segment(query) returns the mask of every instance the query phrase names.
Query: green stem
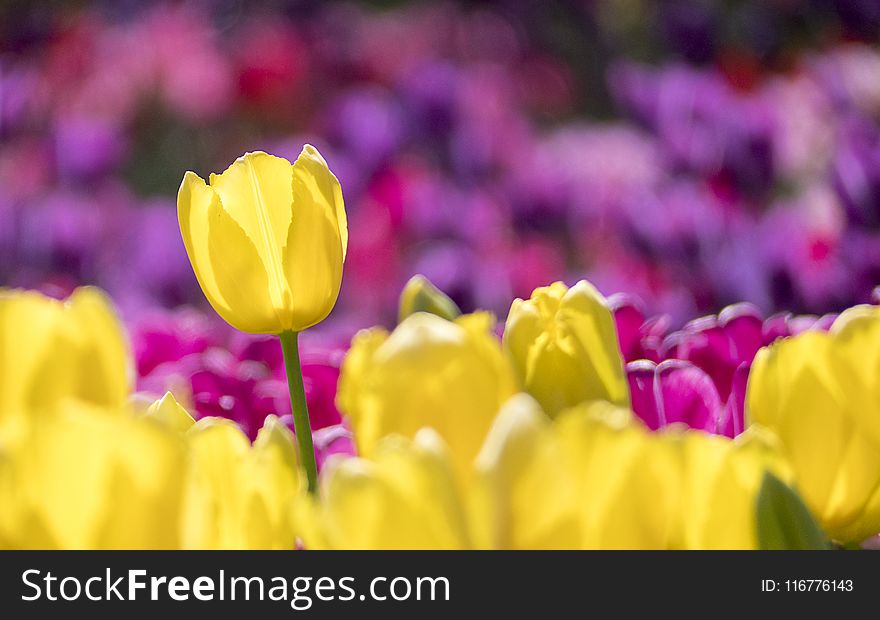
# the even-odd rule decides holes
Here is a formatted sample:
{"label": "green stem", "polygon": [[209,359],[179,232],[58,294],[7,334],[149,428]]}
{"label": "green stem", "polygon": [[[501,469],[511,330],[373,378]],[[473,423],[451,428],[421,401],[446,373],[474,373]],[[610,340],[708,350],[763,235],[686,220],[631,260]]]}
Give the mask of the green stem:
{"label": "green stem", "polygon": [[300,462],[307,476],[309,493],[315,494],[317,490],[317,470],[311,430],[300,362],[298,348],[298,332],[286,331],[279,335],[283,352],[293,413],[295,433],[297,440]]}

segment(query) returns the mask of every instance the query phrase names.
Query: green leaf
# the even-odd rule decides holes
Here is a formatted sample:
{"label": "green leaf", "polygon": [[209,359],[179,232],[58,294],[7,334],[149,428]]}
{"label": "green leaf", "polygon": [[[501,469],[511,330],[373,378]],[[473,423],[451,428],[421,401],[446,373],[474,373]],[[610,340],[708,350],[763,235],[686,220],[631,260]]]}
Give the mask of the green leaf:
{"label": "green leaf", "polygon": [[797,493],[771,473],[766,472],[758,496],[756,513],[759,548],[763,550],[822,550],[831,548],[828,540]]}
{"label": "green leaf", "polygon": [[452,299],[432,284],[428,279],[421,275],[415,275],[407,282],[400,296],[398,321],[402,322],[406,317],[417,312],[427,312],[451,321],[461,315],[461,311]]}

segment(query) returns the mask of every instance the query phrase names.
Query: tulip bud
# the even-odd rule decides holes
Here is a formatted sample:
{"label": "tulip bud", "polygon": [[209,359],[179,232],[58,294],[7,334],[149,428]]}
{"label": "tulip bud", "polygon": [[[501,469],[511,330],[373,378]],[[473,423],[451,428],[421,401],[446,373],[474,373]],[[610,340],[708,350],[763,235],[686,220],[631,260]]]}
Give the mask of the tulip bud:
{"label": "tulip bud", "polygon": [[747,419],[769,428],[777,434],[794,471],[797,486],[805,502],[827,534],[840,543],[857,543],[880,531],[880,413],[877,406],[880,400],[880,309],[861,306],[846,311],[836,319],[829,332],[810,331],[779,341],[759,352],[752,367],[747,390]]}
{"label": "tulip bud", "polygon": [[286,159],[259,152],[245,154],[220,175],[211,174],[208,185],[194,173],[186,172],[178,194],[178,217],[183,240],[198,281],[207,299],[222,318],[242,332],[277,334],[287,331],[299,332],[323,320],[334,306],[339,292],[348,238],[346,218],[340,184],[314,146],[306,145],[292,166]]}
{"label": "tulip bud", "polygon": [[183,433],[190,429],[195,422],[187,410],[177,402],[171,392],[167,392],[164,396],[150,405],[145,412],[144,416],[150,419],[154,419],[168,428]]}
{"label": "tulip bud", "polygon": [[447,443],[460,472],[468,471],[494,418],[501,406],[515,391],[513,372],[490,331],[492,318],[485,314],[465,315],[451,322],[428,313],[417,313],[408,317],[390,334],[380,329],[362,331],[355,338],[342,367],[337,400],[340,410],[350,418],[360,455],[370,457],[381,438],[392,433],[412,438],[423,427],[433,428]]}
{"label": "tulip bud", "polygon": [[629,406],[629,392],[616,334],[615,322],[604,298],[587,281],[580,281],[570,289],[560,282],[536,289],[529,300],[516,299],[511,306],[504,333],[504,347],[512,361],[519,380],[524,389],[536,398],[548,414],[555,415],[563,409],[586,401],[605,400],[623,406]]}
{"label": "tulip bud", "polygon": [[402,322],[406,317],[417,312],[427,312],[448,320],[453,320],[462,314],[453,300],[435,286],[425,277],[421,275],[415,275],[407,282],[400,296],[398,322]]}

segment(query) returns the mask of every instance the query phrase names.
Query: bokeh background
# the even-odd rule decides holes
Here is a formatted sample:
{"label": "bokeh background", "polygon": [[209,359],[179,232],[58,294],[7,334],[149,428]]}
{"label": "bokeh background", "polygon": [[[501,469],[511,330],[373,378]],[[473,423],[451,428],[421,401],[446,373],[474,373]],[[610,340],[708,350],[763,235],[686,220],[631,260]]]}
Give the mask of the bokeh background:
{"label": "bokeh background", "polygon": [[184,171],[219,172],[244,151],[260,149],[293,158],[305,141],[318,146],[342,182],[352,231],[342,295],[327,325],[342,331],[394,320],[398,292],[411,274],[424,273],[465,309],[486,308],[503,316],[512,298],[556,279],[590,278],[604,293],[629,292],[641,298],[648,314],[667,313],[674,324],[746,299],[768,314],[779,309],[820,314],[869,300],[880,271],[880,4],[875,0],[680,1],[676,0],[453,2],[141,2],[127,1],[59,2],[0,2],[0,285],[33,287],[61,297],[81,283],[107,289],[128,318],[158,307],[204,304],[183,249],[176,222],[175,195]]}

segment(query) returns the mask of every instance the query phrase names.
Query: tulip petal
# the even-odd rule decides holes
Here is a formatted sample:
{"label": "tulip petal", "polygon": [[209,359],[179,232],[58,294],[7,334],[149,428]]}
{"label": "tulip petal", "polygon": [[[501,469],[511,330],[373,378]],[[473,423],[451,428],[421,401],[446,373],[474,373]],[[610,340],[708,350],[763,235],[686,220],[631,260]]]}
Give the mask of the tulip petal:
{"label": "tulip petal", "polygon": [[155,549],[176,548],[179,543],[176,523],[181,493],[180,474],[184,459],[181,442],[159,426],[125,416],[109,415],[102,409],[69,401],[50,423],[34,429],[21,445],[9,446],[10,465],[8,469],[14,501],[4,502],[0,528],[14,528],[5,535],[19,548],[52,549]]}
{"label": "tulip petal", "polygon": [[50,409],[65,397],[112,408],[121,407],[127,400],[132,380],[129,351],[122,327],[107,297],[95,288],[82,288],[75,291],[68,301],[63,303],[34,292],[16,291],[0,291],[0,429],[11,433],[12,423],[19,427],[25,418],[32,419],[34,414]]}
{"label": "tulip petal", "polygon": [[[880,332],[880,308],[864,305],[851,308],[842,313],[832,324],[831,332],[843,357],[848,362],[848,368],[858,379],[859,395],[853,394],[852,400],[876,403],[880,397]],[[872,407],[860,406],[846,409],[856,417],[853,421],[869,433],[880,448],[880,417]]]}
{"label": "tulip petal", "polygon": [[219,303],[224,303],[218,289],[211,266],[207,237],[209,212],[214,204],[219,204],[219,198],[212,188],[195,173],[188,171],[184,176],[178,194],[178,216],[181,233],[187,253],[200,286],[208,299],[213,305],[215,299]]}
{"label": "tulip petal", "polygon": [[283,248],[292,219],[294,196],[291,184],[292,168],[288,160],[259,151],[246,154],[238,159],[219,175],[212,174],[210,178],[211,186],[218,195],[223,208],[251,240],[269,276],[273,302],[280,306],[289,292],[283,279],[280,266]]}
{"label": "tulip petal", "polygon": [[744,362],[735,371],[730,393],[724,407],[723,420],[719,433],[731,438],[736,437],[745,430],[744,414],[747,384],[751,367],[750,363]]}
{"label": "tulip petal", "polygon": [[135,378],[128,344],[123,335],[123,327],[108,298],[102,291],[93,287],[84,287],[76,290],[67,301],[69,320],[76,324],[74,337],[79,338],[82,363],[79,384],[79,396],[84,400],[112,408],[122,407],[129,395]]}
{"label": "tulip petal", "polygon": [[666,424],[665,420],[662,416],[659,404],[662,397],[656,394],[656,364],[649,360],[638,360],[628,364],[626,368],[630,387],[631,405],[633,412],[652,430],[657,430]]}
{"label": "tulip petal", "polygon": [[809,331],[761,350],[756,357],[749,382],[747,397],[749,419],[770,428],[779,436],[797,477],[798,488],[805,502],[830,536],[843,542],[858,542],[880,529],[880,514],[871,513],[871,519],[863,519],[867,504],[880,483],[880,451],[872,435],[864,431],[859,422],[864,414],[858,410],[875,411],[862,396],[861,375],[848,363],[853,354],[836,341],[840,334]]}
{"label": "tulip petal", "polygon": [[326,162],[316,148],[306,143],[293,166],[293,189],[295,200],[301,199],[304,193],[308,194],[313,203],[324,206],[327,210],[327,215],[336,225],[341,245],[342,259],[344,263],[347,252],[348,236],[347,220],[341,186],[337,178],[330,170]]}
{"label": "tulip petal", "polygon": [[370,460],[356,457],[329,460],[322,476],[321,505],[317,520],[326,530],[326,542],[331,548],[352,549],[458,549],[471,547],[461,502],[456,489],[452,468],[442,440],[429,428],[418,433],[412,441],[395,436],[384,440]]}
{"label": "tulip petal", "polygon": [[65,370],[71,367],[73,350],[55,346],[59,340],[63,342],[62,316],[61,304],[54,300],[49,300],[34,292],[2,291],[0,295],[0,429],[20,419],[19,413],[43,409],[48,404],[73,390],[73,376]]}
{"label": "tulip petal", "polygon": [[185,432],[191,428],[195,422],[189,412],[177,402],[171,392],[167,392],[161,399],[152,403],[145,413],[146,417],[157,420],[164,425],[181,433]]}
{"label": "tulip petal", "polygon": [[657,377],[662,395],[663,417],[667,424],[684,423],[689,427],[714,433],[719,431],[721,416],[721,402],[716,388],[711,378],[697,366],[681,360],[666,360],[657,367]]}
{"label": "tulip petal", "polygon": [[504,405],[495,420],[475,464],[479,475],[473,498],[473,505],[477,530],[476,536],[482,547],[506,549],[552,549],[577,548],[581,543],[575,515],[575,490],[572,477],[561,471],[557,446],[552,438],[550,420],[532,397],[522,393],[510,398]]}
{"label": "tulip petal", "polygon": [[209,267],[215,281],[219,298],[208,297],[209,301],[221,317],[238,330],[252,333],[277,334],[287,328],[279,317],[270,293],[269,277],[254,245],[243,229],[225,210],[218,201],[210,205],[208,221],[208,237]]}
{"label": "tulip petal", "polygon": [[284,275],[293,291],[288,322],[300,331],[321,321],[329,314],[335,304],[340,289],[342,274],[342,263],[340,259],[340,243],[338,229],[335,222],[328,218],[326,210],[323,206],[308,199],[298,199],[295,205],[295,213],[289,229],[283,252],[283,265]]}
{"label": "tulip petal", "polygon": [[754,430],[742,435],[735,443],[722,437],[687,432],[679,440],[684,478],[684,501],[683,512],[685,516],[683,542],[684,548],[699,549],[754,549],[758,546],[757,526],[755,514],[757,497],[765,472],[770,471],[787,482],[791,477],[791,473],[776,447],[775,438],[770,434]]}
{"label": "tulip petal", "polygon": [[589,359],[599,380],[596,386],[600,391],[594,398],[604,398],[610,402],[624,406],[629,404],[628,388],[624,374],[623,367],[614,320],[602,295],[588,282],[582,280],[577,283],[565,294],[560,305],[560,320],[565,324],[567,316],[576,315],[579,321],[573,316],[569,324],[576,337],[576,342],[583,345],[589,342],[591,346],[588,351],[584,351],[585,359]]}

